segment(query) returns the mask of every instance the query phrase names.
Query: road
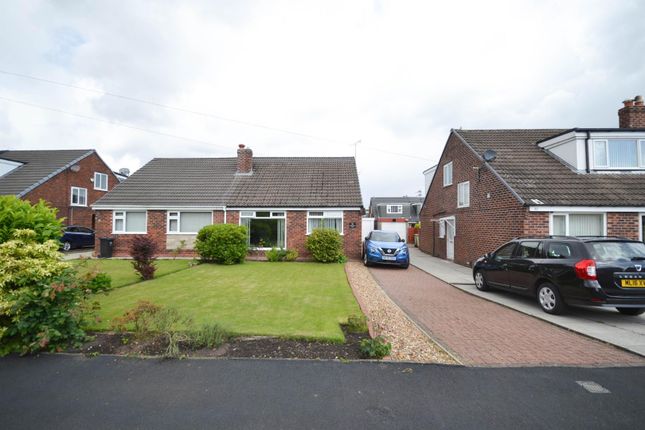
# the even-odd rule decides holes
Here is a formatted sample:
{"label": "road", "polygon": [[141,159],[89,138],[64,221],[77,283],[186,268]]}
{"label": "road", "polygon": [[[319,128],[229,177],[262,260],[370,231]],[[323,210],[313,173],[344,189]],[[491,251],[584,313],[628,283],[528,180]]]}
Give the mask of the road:
{"label": "road", "polygon": [[[515,429],[519,428],[546,429],[641,428],[645,418],[645,367],[610,368],[470,368],[457,366],[415,365],[396,363],[347,363],[324,361],[230,360],[147,360],[101,356],[93,358],[61,355],[47,355],[38,357],[0,359],[0,428],[7,429],[200,428],[270,429],[281,428],[386,428]],[[575,381],[593,381],[611,392],[593,395]]]}

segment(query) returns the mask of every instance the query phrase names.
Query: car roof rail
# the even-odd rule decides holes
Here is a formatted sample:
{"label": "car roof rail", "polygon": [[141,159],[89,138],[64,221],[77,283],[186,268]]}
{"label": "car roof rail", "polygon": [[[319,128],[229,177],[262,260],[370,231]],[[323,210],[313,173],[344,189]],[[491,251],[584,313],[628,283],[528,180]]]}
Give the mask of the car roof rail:
{"label": "car roof rail", "polygon": [[584,239],[609,239],[626,240],[631,241],[634,239],[625,238],[627,237],[616,236],[612,236],[592,235],[585,235],[583,236],[578,236],[579,238]]}

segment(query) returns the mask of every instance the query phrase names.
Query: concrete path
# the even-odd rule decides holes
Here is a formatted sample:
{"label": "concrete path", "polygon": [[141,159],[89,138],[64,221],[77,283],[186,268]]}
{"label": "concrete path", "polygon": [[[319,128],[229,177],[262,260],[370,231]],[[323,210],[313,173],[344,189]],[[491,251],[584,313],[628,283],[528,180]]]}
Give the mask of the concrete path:
{"label": "concrete path", "polygon": [[[149,360],[121,358],[52,355],[48,356],[0,358],[0,426],[4,430],[55,429],[337,429],[573,429],[642,428],[645,418],[645,368],[512,368],[498,369],[368,362],[244,360]],[[583,381],[589,389],[597,388],[604,393],[595,394],[582,387]]]}
{"label": "concrete path", "polygon": [[577,334],[489,301],[482,300],[464,292],[413,266],[406,270],[388,267],[370,268],[372,275],[392,300],[398,305],[437,342],[456,356],[464,364],[474,366],[579,365],[592,366],[645,365],[645,358],[622,350],[610,345]]}
{"label": "concrete path", "polygon": [[82,249],[80,250],[74,250],[66,252],[63,252],[63,260],[71,260],[81,258],[81,257],[86,258],[92,258],[93,254],[93,250],[91,249]]}
{"label": "concrete path", "polygon": [[579,333],[620,347],[641,355],[645,355],[645,314],[637,317],[622,315],[612,308],[570,308],[566,315],[551,315],[542,311],[536,301],[504,291],[497,291],[479,292],[474,285],[471,269],[451,262],[428,255],[415,248],[411,248],[411,263],[422,270],[469,293],[485,299],[511,308],[526,314]]}

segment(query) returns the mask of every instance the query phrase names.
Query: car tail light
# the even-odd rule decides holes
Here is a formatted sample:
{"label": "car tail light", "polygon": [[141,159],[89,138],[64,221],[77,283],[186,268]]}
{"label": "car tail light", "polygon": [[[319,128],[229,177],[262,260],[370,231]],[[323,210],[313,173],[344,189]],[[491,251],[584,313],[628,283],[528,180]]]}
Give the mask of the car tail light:
{"label": "car tail light", "polygon": [[590,259],[582,260],[575,264],[575,271],[578,278],[585,280],[597,280],[596,264],[594,260]]}

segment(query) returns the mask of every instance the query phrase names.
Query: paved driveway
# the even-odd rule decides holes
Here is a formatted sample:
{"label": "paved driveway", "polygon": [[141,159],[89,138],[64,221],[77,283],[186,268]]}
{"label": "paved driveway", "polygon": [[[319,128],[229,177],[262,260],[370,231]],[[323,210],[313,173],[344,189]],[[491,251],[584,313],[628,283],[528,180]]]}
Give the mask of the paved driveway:
{"label": "paved driveway", "polygon": [[[562,429],[641,428],[645,419],[645,368],[588,369],[584,368],[490,369],[392,363],[345,363],[328,361],[270,360],[145,360],[101,356],[94,358],[58,356],[0,358],[0,426],[3,430],[52,429],[339,429]],[[576,381],[595,381],[611,393],[591,394]]]}
{"label": "paved driveway", "polygon": [[413,248],[411,252],[411,260],[412,264],[446,282],[469,293],[503,305],[570,330],[616,345],[641,355],[645,355],[645,315],[637,316],[628,316],[620,314],[612,308],[605,309],[597,308],[570,308],[566,315],[550,315],[542,311],[534,300],[503,291],[480,292],[474,286],[471,269],[451,262],[433,257]]}
{"label": "paved driveway", "polygon": [[645,365],[645,358],[572,332],[492,302],[484,300],[455,288],[415,267],[404,270],[393,268],[371,268],[370,272],[385,291],[404,311],[439,343],[451,352],[466,365],[485,366],[561,365],[611,366],[618,365]]}

